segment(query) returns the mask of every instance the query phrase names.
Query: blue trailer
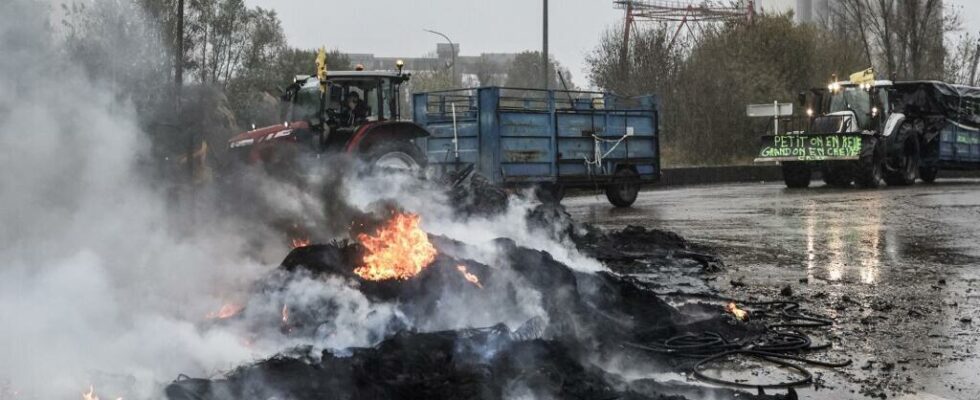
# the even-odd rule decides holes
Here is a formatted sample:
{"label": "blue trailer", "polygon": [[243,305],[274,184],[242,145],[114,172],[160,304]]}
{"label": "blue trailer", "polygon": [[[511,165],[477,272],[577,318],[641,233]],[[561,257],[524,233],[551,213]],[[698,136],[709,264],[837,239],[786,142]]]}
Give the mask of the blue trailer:
{"label": "blue trailer", "polygon": [[628,207],[635,201],[641,184],[658,181],[661,173],[659,143],[659,99],[654,95],[629,98],[596,92],[522,89],[495,87],[481,87],[469,89],[416,93],[413,99],[413,116],[416,123],[427,129],[431,136],[415,140],[427,155],[430,166],[447,172],[470,166],[494,183],[509,186],[536,186],[560,197],[566,187],[604,187],[610,202],[619,207]]}
{"label": "blue trailer", "polygon": [[975,170],[980,169],[980,88],[931,81],[896,82],[895,87],[907,120],[921,121],[920,156],[921,160],[920,177],[927,182],[935,180],[937,172],[942,169]]}

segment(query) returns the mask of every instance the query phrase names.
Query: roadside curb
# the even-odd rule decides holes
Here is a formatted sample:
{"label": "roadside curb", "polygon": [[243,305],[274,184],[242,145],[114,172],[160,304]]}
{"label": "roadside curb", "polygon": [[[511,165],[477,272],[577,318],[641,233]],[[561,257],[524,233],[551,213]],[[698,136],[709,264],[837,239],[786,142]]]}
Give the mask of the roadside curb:
{"label": "roadside curb", "polygon": [[[666,168],[662,170],[661,180],[652,186],[658,187],[671,186],[678,186],[729,183],[764,182],[782,182],[782,173],[779,165],[747,165],[742,166],[691,167],[673,168]],[[939,172],[938,178],[980,178],[980,171],[962,170],[944,170]],[[819,180],[819,173],[814,177]]]}

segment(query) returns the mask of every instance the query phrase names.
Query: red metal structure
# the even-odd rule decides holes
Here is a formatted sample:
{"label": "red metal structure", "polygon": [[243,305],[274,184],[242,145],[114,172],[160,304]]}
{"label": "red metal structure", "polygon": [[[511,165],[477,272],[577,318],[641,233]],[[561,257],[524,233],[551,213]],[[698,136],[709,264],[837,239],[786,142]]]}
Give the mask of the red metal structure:
{"label": "red metal structure", "polygon": [[[755,0],[731,1],[727,2],[715,1],[703,1],[696,3],[676,1],[634,0],[613,0],[616,7],[625,10],[624,37],[624,43],[629,43],[630,35],[637,21],[650,21],[677,25],[668,45],[668,49],[672,48],[683,28],[687,27],[691,35],[696,36],[693,26],[698,26],[702,23],[724,22],[734,20],[744,20],[751,22],[755,13]],[[628,46],[624,46],[624,60],[627,55]]]}

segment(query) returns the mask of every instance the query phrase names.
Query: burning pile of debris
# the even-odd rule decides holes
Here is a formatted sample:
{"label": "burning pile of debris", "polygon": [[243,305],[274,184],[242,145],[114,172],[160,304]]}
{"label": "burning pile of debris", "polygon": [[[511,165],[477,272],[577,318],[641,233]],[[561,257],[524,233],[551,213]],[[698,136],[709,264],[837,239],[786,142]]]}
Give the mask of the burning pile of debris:
{"label": "burning pile of debris", "polygon": [[[817,349],[803,333],[778,328],[823,326],[824,320],[802,314],[796,307],[757,303],[754,314],[731,301],[693,301],[674,306],[652,290],[658,286],[627,274],[654,270],[666,264],[685,263],[709,272],[722,266],[715,257],[697,251],[675,234],[632,227],[612,234],[574,223],[560,206],[543,205],[527,215],[542,234],[566,242],[606,263],[608,270],[580,271],[555,259],[552,255],[501,237],[482,247],[426,232],[420,226],[420,216],[394,209],[385,218],[357,225],[360,231],[350,235],[357,240],[297,246],[268,278],[256,285],[250,303],[223,307],[212,315],[217,324],[233,321],[250,311],[247,304],[273,304],[265,318],[247,318],[268,323],[247,327],[254,336],[277,335],[300,339],[297,346],[268,359],[240,367],[217,380],[182,378],[165,389],[169,400],[372,398],[399,399],[515,398],[650,399],[704,397],[707,389],[683,383],[668,384],[649,379],[623,379],[629,376],[692,370],[706,381],[714,379],[702,371],[708,362],[723,362],[726,357],[743,354],[786,368],[793,368],[781,352]],[[321,345],[339,330],[337,318],[346,306],[329,298],[299,301],[283,294],[309,280],[338,282],[366,298],[365,318],[378,329],[364,330],[363,346],[339,347]],[[770,319],[805,320],[808,324],[764,324]],[[742,398],[795,398],[793,391],[784,396],[737,394]],[[802,377],[792,384],[809,383],[810,375],[804,368],[795,369]],[[735,392],[712,388],[712,396],[735,397]],[[746,384],[750,387],[782,387],[786,384]],[[343,325],[369,324],[365,321],[348,320]]]}

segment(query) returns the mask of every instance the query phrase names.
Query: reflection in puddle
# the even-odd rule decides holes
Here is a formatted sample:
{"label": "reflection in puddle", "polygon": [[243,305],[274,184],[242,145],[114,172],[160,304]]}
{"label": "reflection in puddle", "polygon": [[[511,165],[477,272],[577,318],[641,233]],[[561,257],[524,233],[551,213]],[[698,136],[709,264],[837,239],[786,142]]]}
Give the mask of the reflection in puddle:
{"label": "reflection in puddle", "polygon": [[807,278],[812,280],[814,278],[813,271],[815,267],[816,253],[815,245],[816,223],[817,219],[814,211],[815,205],[813,202],[808,202],[805,207],[806,209],[804,214],[805,216],[806,242],[807,252],[806,256],[807,260],[806,266],[807,272]]}
{"label": "reflection in puddle", "polygon": [[844,208],[832,207],[813,201],[808,202],[803,209],[804,215],[803,219],[806,245],[806,268],[809,277],[820,276],[830,281],[841,281],[850,278],[857,279],[866,284],[874,284],[879,281],[881,272],[882,246],[891,259],[900,250],[897,238],[891,232],[882,237],[883,229],[882,200],[880,194],[875,193],[863,200],[860,206],[849,205]]}

